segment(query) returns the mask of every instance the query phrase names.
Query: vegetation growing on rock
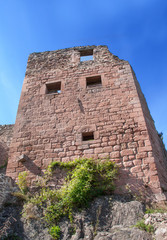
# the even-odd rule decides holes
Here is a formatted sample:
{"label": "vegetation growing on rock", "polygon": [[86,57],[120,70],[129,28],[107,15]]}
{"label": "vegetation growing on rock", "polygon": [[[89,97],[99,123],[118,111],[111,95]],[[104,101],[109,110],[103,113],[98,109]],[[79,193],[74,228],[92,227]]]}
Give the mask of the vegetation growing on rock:
{"label": "vegetation growing on rock", "polygon": [[[65,216],[69,218],[71,223],[73,223],[73,210],[77,208],[81,208],[87,206],[91,200],[98,196],[102,195],[111,194],[115,187],[114,182],[118,173],[118,168],[113,162],[109,160],[77,159],[77,160],[70,162],[65,163],[61,162],[52,162],[48,167],[48,169],[45,175],[45,183],[47,182],[48,176],[49,178],[57,167],[68,170],[68,174],[64,184],[59,190],[51,189],[44,184],[39,193],[36,193],[35,196],[29,197],[28,201],[25,204],[23,210],[23,214],[26,218],[30,218],[29,214],[33,216],[32,212],[33,206],[37,206],[42,212],[43,217],[49,226],[49,232],[54,239],[58,239],[60,234],[59,227],[58,225],[61,218]],[[22,192],[25,192],[27,186],[25,181],[26,174],[22,174],[19,180],[19,184]],[[31,214],[29,210],[31,204]]]}
{"label": "vegetation growing on rock", "polygon": [[136,227],[147,232],[152,233],[154,232],[154,227],[150,224],[145,224],[145,223],[144,219],[141,220],[136,223],[137,224],[133,226]]}

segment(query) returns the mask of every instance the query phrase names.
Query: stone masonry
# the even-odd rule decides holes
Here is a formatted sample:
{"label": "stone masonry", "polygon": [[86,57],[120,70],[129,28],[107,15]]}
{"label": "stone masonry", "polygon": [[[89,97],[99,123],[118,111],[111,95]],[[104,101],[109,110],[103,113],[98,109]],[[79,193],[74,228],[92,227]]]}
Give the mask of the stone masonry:
{"label": "stone masonry", "polygon": [[4,165],[7,161],[8,160],[8,156],[9,148],[13,133],[13,127],[14,125],[10,124],[12,125],[0,125],[0,167]]}
{"label": "stone masonry", "polygon": [[[7,174],[16,180],[20,171],[28,171],[30,181],[34,179],[37,175],[41,175],[48,165],[50,163],[55,160],[62,161],[70,161],[76,158],[82,157],[91,158],[109,158],[117,163],[120,167],[120,174],[117,183],[117,192],[122,193],[128,191],[144,193],[148,196],[152,196],[157,201],[166,199],[167,183],[166,175],[167,171],[167,160],[153,122],[144,97],[131,67],[127,61],[121,60],[108,51],[107,46],[88,46],[86,47],[77,47],[48,52],[30,54],[22,90],[14,131],[13,138],[11,144],[7,169]],[[93,60],[82,61],[83,56],[91,57]]]}

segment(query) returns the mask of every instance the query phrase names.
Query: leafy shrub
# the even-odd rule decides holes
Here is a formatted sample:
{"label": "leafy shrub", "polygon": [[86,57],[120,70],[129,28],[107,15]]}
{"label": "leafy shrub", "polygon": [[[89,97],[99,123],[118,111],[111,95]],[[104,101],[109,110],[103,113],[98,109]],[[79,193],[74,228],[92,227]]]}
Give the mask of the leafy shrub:
{"label": "leafy shrub", "polygon": [[[50,231],[53,235],[54,230],[57,229],[57,225],[61,217],[65,216],[69,217],[71,224],[73,221],[73,215],[72,213],[75,208],[81,208],[88,205],[88,204],[93,198],[103,194],[109,194],[115,189],[114,181],[116,178],[118,171],[117,166],[112,161],[108,160],[78,159],[77,160],[65,163],[61,162],[54,162],[49,165],[47,171],[46,175],[51,176],[54,171],[57,167],[68,170],[68,173],[65,184],[58,190],[52,190],[47,187],[43,187],[40,192],[31,198],[28,202],[29,203],[36,205],[43,210],[44,218],[50,226]],[[24,209],[26,210],[26,206]]]}
{"label": "leafy shrub", "polygon": [[52,171],[58,166],[70,169],[71,168],[67,177],[66,182],[62,187],[62,188],[54,193],[56,197],[51,200],[52,204],[48,205],[45,216],[47,221],[51,222],[54,220],[58,220],[65,215],[69,215],[73,208],[80,208],[85,206],[95,197],[103,194],[107,194],[111,193],[114,189],[114,181],[116,177],[118,169],[114,163],[109,160],[102,161],[100,160],[84,159],[80,159],[68,163],[64,163],[56,162],[52,163],[49,167]]}
{"label": "leafy shrub", "polygon": [[137,224],[133,227],[136,227],[147,232],[152,233],[154,232],[154,227],[153,226],[149,224],[147,225],[145,224],[143,219],[136,223]]}
{"label": "leafy shrub", "polygon": [[167,206],[163,206],[165,207],[157,208],[147,208],[145,212],[145,214],[159,213],[163,213],[167,212]]}
{"label": "leafy shrub", "polygon": [[18,185],[20,189],[23,194],[27,193],[28,189],[27,180],[27,175],[28,175],[26,171],[22,171],[24,172],[20,172],[18,176],[18,180],[17,185]]}
{"label": "leafy shrub", "polygon": [[57,240],[61,237],[60,236],[61,231],[59,226],[52,226],[51,228],[50,226],[49,233],[55,240]]}

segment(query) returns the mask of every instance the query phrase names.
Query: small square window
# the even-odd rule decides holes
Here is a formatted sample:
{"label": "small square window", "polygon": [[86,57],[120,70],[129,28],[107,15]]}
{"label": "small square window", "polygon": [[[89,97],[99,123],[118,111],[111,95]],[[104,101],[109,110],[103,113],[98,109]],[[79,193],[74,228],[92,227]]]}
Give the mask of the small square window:
{"label": "small square window", "polygon": [[86,132],[82,133],[82,141],[89,141],[94,140],[94,132]]}
{"label": "small square window", "polygon": [[86,61],[93,60],[93,49],[90,49],[86,50],[81,50],[80,53],[80,60],[81,62]]}
{"label": "small square window", "polygon": [[58,93],[58,94],[61,93],[61,82],[56,82],[54,83],[50,83],[46,84],[46,92],[47,94]]}
{"label": "small square window", "polygon": [[86,86],[88,87],[92,87],[101,86],[102,85],[101,76],[94,76],[92,77],[87,77],[86,80]]}

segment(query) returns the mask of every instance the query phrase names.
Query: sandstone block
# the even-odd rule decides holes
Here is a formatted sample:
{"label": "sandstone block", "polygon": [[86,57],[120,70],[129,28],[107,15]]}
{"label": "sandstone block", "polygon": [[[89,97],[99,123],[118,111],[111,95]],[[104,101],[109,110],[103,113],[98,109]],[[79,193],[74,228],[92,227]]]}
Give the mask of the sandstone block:
{"label": "sandstone block", "polygon": [[142,158],[140,159],[145,158],[149,155],[148,154],[147,152],[141,152],[137,154],[136,153],[136,158],[138,159]]}
{"label": "sandstone block", "polygon": [[121,156],[124,156],[133,155],[134,151],[131,149],[125,149],[121,151]]}
{"label": "sandstone block", "polygon": [[116,152],[112,152],[111,151],[110,156],[112,159],[117,158],[121,157],[120,156],[120,152],[118,151],[114,151]]}

